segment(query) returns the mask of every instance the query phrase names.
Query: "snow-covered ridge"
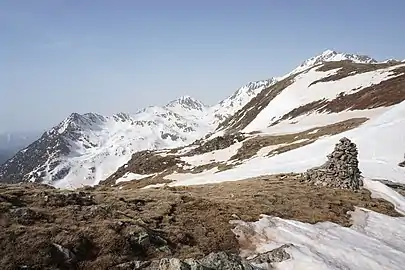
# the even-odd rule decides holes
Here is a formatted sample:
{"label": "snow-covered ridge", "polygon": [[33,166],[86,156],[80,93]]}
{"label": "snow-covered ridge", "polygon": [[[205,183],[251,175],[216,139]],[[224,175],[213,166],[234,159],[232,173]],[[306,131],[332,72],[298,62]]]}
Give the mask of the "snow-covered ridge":
{"label": "snow-covered ridge", "polygon": [[212,113],[216,119],[218,123],[223,120],[232,115],[244,106],[253,98],[259,94],[262,90],[269,87],[278,81],[274,78],[270,78],[270,79],[253,82],[251,82],[239,88],[234,94],[223,100],[219,104],[215,105],[210,109]]}

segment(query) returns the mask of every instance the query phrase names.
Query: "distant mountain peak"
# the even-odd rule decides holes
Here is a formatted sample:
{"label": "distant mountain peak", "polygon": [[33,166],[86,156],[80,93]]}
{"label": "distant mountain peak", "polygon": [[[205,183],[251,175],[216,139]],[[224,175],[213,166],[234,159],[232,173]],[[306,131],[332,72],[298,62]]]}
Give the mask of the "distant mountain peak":
{"label": "distant mountain peak", "polygon": [[175,107],[180,106],[186,109],[192,110],[196,110],[201,111],[206,107],[202,102],[190,96],[186,95],[185,95],[169,102],[165,107]]}
{"label": "distant mountain peak", "polygon": [[328,49],[324,51],[321,55],[323,55],[324,56],[337,54],[338,53],[334,50]]}

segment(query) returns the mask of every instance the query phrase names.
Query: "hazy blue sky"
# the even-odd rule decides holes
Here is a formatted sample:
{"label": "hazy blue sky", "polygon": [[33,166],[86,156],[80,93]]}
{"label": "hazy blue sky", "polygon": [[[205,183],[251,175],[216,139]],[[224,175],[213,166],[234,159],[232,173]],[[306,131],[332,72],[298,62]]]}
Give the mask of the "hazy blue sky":
{"label": "hazy blue sky", "polygon": [[301,0],[291,1],[251,0],[182,1],[92,0],[0,0],[0,130],[23,130],[49,128],[73,112],[85,113],[91,111],[107,114],[119,112],[134,112],[143,107],[154,104],[162,104],[181,95],[189,94],[210,105],[231,94],[246,82],[282,75],[292,69],[306,59],[329,49],[353,53],[367,54],[377,59],[396,58],[405,59],[405,2],[401,0],[395,1],[359,0],[329,1]]}

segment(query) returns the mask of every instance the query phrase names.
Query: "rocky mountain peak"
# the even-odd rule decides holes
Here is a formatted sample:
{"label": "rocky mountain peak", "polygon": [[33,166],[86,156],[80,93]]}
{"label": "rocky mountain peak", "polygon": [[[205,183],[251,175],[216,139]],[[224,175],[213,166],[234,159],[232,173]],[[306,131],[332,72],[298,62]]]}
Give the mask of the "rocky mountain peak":
{"label": "rocky mountain peak", "polygon": [[53,128],[48,132],[52,134],[57,133],[61,134],[70,131],[75,131],[83,129],[85,129],[88,127],[105,122],[106,118],[104,116],[94,113],[89,113],[81,114],[77,113],[73,113],[66,118],[57,126]]}
{"label": "rocky mountain peak", "polygon": [[298,73],[316,65],[326,62],[335,61],[342,61],[346,60],[351,61],[357,63],[362,63],[366,64],[377,63],[377,60],[374,59],[366,55],[356,54],[351,54],[339,52],[332,50],[328,49],[318,55],[313,57],[306,60],[292,72],[290,74]]}

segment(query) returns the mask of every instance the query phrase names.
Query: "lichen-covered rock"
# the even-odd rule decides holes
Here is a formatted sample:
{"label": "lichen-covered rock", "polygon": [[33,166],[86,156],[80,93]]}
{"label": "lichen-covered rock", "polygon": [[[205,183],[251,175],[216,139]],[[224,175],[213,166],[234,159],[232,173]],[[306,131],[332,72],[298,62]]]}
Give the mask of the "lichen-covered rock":
{"label": "lichen-covered rock", "polygon": [[182,260],[175,258],[165,258],[158,260],[147,261],[143,262],[137,261],[133,261],[126,263],[121,264],[116,266],[116,269],[132,269],[155,270],[261,270],[262,268],[253,265],[249,262],[243,259],[239,256],[235,254],[229,254],[225,252],[219,252],[215,253],[211,253],[200,260],[192,259],[193,258]]}
{"label": "lichen-covered rock", "polygon": [[316,185],[321,185],[330,187],[357,190],[363,185],[361,174],[358,165],[358,151],[356,145],[347,138],[344,137],[337,143],[333,152],[327,156],[328,159],[326,163],[319,167],[313,168],[308,170],[305,175],[305,180]]}

